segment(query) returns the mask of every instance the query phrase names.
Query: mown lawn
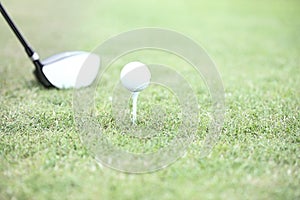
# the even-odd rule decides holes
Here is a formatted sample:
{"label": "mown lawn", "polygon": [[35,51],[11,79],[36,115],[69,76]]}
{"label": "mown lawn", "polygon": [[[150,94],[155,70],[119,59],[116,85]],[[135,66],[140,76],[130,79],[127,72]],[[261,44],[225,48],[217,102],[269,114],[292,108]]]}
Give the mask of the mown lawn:
{"label": "mown lawn", "polygon": [[[155,1],[115,1],[70,1],[6,0],[2,2],[7,8],[28,39],[43,58],[62,51],[73,50],[82,50],[91,51],[108,38],[121,32],[142,27],[159,27],[171,29],[187,35],[203,46],[215,62],[222,77],[226,95],[226,117],[221,138],[209,156],[199,160],[201,139],[206,128],[206,124],[199,124],[198,138],[190,147],[186,156],[167,168],[154,173],[140,175],[126,174],[104,167],[98,164],[81,142],[73,117],[73,90],[46,90],[35,81],[32,73],[33,67],[4,20],[0,20],[0,185],[0,199],[196,199],[300,199],[300,193],[300,63],[300,4],[298,0],[254,1],[224,0],[220,1]],[[103,88],[98,97],[105,96],[105,100],[98,102],[97,106],[104,122],[110,111],[106,110],[109,96]],[[196,94],[202,107],[207,106],[207,94],[199,88],[195,79],[191,78],[191,84],[197,90]],[[121,64],[110,72],[117,77]],[[185,70],[186,75],[192,77],[193,71]],[[132,152],[141,149],[131,145]],[[168,63],[176,65],[175,61],[169,59]],[[164,57],[157,56],[158,60],[163,62]]]}

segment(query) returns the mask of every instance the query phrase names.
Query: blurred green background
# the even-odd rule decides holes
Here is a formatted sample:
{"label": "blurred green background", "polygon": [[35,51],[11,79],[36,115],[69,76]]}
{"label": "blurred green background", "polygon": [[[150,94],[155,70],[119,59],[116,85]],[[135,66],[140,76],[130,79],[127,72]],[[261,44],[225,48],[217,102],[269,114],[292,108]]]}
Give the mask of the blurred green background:
{"label": "blurred green background", "polygon": [[[239,1],[235,0],[206,1],[180,0],[176,1],[100,0],[79,1],[63,0],[44,1],[32,0],[23,1],[11,0],[1,1],[7,9],[32,45],[39,53],[42,58],[64,51],[73,50],[82,50],[91,51],[107,39],[121,32],[143,27],[159,27],[171,29],[187,35],[204,47],[215,62],[222,77],[225,89],[227,110],[225,123],[220,141],[209,156],[203,159],[199,159],[200,138],[190,147],[187,155],[166,169],[154,173],[142,175],[124,174],[98,165],[80,141],[73,118],[72,98],[73,90],[45,90],[35,81],[32,73],[33,67],[4,20],[0,20],[0,183],[0,199],[196,199],[300,199],[300,171],[299,161],[300,139],[300,56],[300,2],[296,0]],[[199,102],[204,101],[198,93]],[[203,131],[200,124],[199,134]],[[98,106],[104,109],[106,104]]]}

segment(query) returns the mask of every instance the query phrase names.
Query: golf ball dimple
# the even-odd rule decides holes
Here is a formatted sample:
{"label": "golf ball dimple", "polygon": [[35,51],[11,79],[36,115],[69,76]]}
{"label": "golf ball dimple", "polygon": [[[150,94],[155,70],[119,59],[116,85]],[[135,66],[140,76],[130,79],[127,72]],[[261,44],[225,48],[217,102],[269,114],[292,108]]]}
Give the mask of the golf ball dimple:
{"label": "golf ball dimple", "polygon": [[121,71],[120,78],[122,85],[126,88],[132,92],[139,92],[145,89],[150,83],[151,75],[150,71],[147,66],[143,63],[135,61],[136,62],[131,62],[125,65]]}

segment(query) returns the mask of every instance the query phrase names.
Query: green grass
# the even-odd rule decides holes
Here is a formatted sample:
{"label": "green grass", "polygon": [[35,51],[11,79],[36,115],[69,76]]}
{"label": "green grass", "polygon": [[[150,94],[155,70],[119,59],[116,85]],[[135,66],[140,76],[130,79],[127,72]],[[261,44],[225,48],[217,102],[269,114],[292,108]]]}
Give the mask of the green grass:
{"label": "green grass", "polygon": [[[178,31],[192,38],[203,46],[216,63],[222,77],[226,94],[226,118],[221,138],[209,156],[199,160],[201,143],[206,127],[205,120],[209,116],[201,115],[205,122],[199,125],[198,137],[190,147],[187,155],[166,169],[153,173],[141,175],[125,174],[98,165],[80,140],[73,117],[72,98],[73,90],[46,90],[36,83],[32,74],[32,66],[4,21],[0,20],[0,193],[0,199],[196,199],[300,199],[300,171],[300,56],[300,4],[298,0],[254,1],[223,0],[219,1],[136,1],[41,1],[33,0],[27,1],[7,0],[3,2],[34,47],[38,50],[42,57],[63,51],[80,49],[89,51],[108,38],[121,32],[140,27],[163,27]],[[199,98],[199,103],[204,110],[208,109],[207,93],[201,82],[200,86],[193,72],[184,68],[181,72],[189,79]],[[99,92],[97,107],[100,118],[110,130],[115,131],[110,125],[108,93],[104,90]],[[169,56],[155,56],[159,62],[166,62],[170,65],[179,66],[178,62]],[[137,140],[126,148],[134,151],[143,150]],[[114,142],[130,144],[130,139],[115,135]],[[120,61],[110,73],[117,77],[122,64]],[[111,87],[108,77],[104,78],[104,85]],[[165,102],[164,96],[157,98],[157,102]],[[147,93],[159,95],[158,89]],[[130,58],[142,58],[137,54]]]}

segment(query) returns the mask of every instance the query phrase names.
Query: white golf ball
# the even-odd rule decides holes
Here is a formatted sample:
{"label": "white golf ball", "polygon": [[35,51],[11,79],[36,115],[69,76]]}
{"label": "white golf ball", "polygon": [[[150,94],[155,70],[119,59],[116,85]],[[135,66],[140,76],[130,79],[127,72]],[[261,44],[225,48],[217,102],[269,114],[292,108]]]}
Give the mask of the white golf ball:
{"label": "white golf ball", "polygon": [[139,92],[145,89],[150,83],[151,75],[150,71],[147,66],[143,63],[135,61],[136,62],[131,62],[125,65],[121,71],[120,78],[123,85],[123,86],[132,92]]}

